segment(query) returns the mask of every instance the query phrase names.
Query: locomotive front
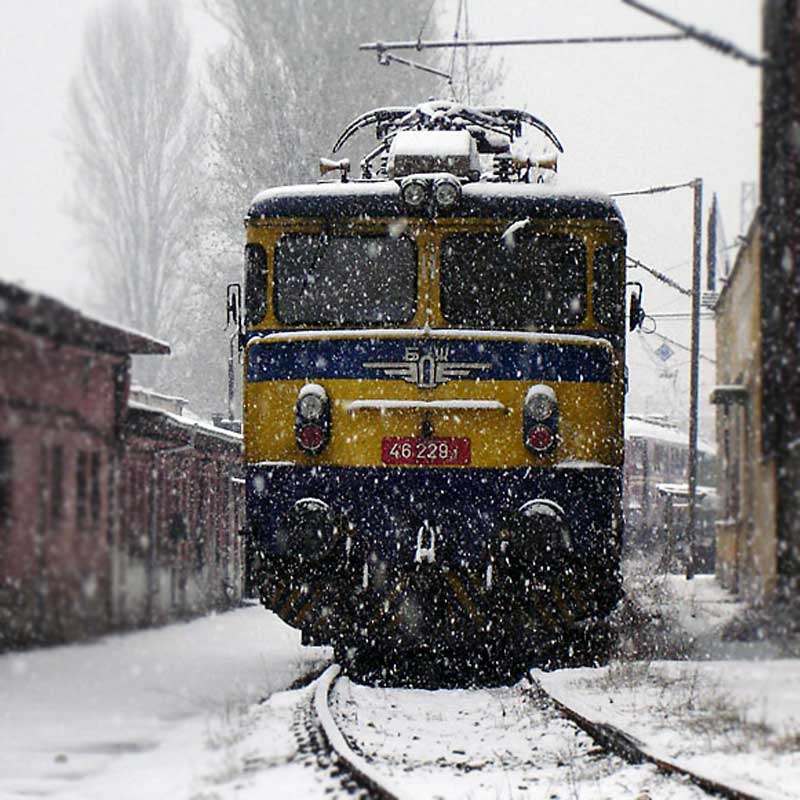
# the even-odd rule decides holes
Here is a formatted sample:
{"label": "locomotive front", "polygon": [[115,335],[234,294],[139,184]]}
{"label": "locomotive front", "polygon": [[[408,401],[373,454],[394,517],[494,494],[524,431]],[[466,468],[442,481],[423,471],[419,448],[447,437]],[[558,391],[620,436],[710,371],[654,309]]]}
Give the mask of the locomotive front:
{"label": "locomotive front", "polygon": [[[363,180],[347,180],[346,163],[337,164],[343,180],[265,191],[254,200],[247,217],[244,418],[248,528],[259,562],[257,578],[264,604],[303,632],[305,642],[330,643],[362,673],[389,680],[397,663],[424,665],[427,675],[470,667],[481,672],[558,659],[593,640],[585,632],[607,616],[620,597],[622,423],[624,387],[624,228],[615,204],[602,196],[555,191],[551,185],[528,182],[535,164],[516,161],[466,115],[498,115],[512,135],[521,125],[514,112],[430,104],[383,119],[384,174],[373,175],[366,161]],[[495,166],[490,179],[481,168],[481,153],[490,148]]]}

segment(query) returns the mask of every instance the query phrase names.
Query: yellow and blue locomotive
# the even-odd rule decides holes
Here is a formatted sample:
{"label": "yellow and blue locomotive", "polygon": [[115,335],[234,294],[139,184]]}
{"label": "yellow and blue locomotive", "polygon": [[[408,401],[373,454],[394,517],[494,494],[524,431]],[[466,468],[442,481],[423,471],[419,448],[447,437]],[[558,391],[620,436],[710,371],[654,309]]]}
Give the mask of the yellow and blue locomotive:
{"label": "yellow and blue locomotive", "polygon": [[259,563],[256,577],[264,605],[301,630],[305,642],[334,644],[340,658],[377,679],[390,680],[397,666],[427,676],[509,674],[522,665],[596,656],[604,639],[592,637],[622,595],[620,573],[625,331],[625,227],[616,204],[602,194],[562,191],[537,178],[554,165],[516,157],[511,146],[529,124],[562,149],[551,129],[527,112],[434,101],[416,107],[377,109],[354,121],[338,140],[334,152],[360,127],[375,125],[379,144],[361,161],[361,178],[350,179],[348,161],[323,161],[323,169],[339,172],[335,180],[267,190],[253,199],[246,220],[243,424],[247,483],[248,532]]}

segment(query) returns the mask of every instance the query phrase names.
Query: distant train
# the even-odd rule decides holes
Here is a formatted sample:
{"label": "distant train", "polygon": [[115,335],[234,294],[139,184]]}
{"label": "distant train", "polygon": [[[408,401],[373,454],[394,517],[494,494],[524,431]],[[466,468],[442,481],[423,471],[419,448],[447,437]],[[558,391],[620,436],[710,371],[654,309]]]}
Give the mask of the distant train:
{"label": "distant train", "polygon": [[[338,139],[334,153],[361,127],[375,125],[379,144],[361,162],[361,179],[350,179],[348,161],[322,161],[322,170],[339,173],[337,180],[266,190],[254,199],[247,215],[243,414],[248,523],[263,603],[302,631],[304,642],[333,644],[339,659],[361,674],[386,683],[410,669],[421,682],[442,682],[462,675],[512,677],[528,663],[587,662],[604,655],[603,621],[621,597],[622,496],[625,314],[625,227],[616,203],[601,194],[559,191],[545,180],[555,161],[516,157],[511,146],[529,124],[561,151],[559,140],[543,122],[523,111],[433,101],[414,108],[379,108],[355,120]],[[631,324],[640,322],[639,294],[632,299]]]}
{"label": "distant train", "polygon": [[[626,540],[630,554],[641,553],[649,558],[660,557],[665,569],[679,569],[685,564],[687,544],[685,533],[688,521],[688,435],[666,421],[655,417],[628,415],[625,422],[625,473],[623,503],[626,521]],[[713,572],[715,557],[715,525],[717,506],[715,448],[701,439],[698,443],[698,479],[695,546],[696,566],[700,571]]]}

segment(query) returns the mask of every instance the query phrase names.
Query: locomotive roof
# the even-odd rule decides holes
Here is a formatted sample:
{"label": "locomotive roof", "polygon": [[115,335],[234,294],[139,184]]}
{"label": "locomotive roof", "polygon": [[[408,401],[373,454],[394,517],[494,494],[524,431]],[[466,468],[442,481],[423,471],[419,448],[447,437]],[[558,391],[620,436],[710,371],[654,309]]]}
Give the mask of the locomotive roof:
{"label": "locomotive roof", "polygon": [[[392,180],[329,182],[272,188],[259,193],[252,202],[246,218],[246,222],[275,217],[382,217],[415,216],[420,212],[412,212],[402,203],[399,184]],[[450,212],[439,211],[438,217],[522,217],[621,220],[621,214],[614,200],[601,193],[561,188],[546,184],[472,182],[463,184],[461,202]]]}

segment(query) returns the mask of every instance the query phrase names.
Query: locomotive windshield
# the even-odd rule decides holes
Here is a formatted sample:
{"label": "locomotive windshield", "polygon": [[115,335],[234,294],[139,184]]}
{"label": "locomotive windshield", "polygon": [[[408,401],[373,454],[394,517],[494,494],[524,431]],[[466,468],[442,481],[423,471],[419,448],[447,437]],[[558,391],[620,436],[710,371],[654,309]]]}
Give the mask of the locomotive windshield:
{"label": "locomotive windshield", "polygon": [[543,235],[520,231],[511,240],[492,232],[453,234],[443,241],[441,256],[441,305],[443,316],[453,325],[478,328],[524,330],[577,325],[583,320],[586,310],[587,280],[587,258],[585,243],[572,235]]}
{"label": "locomotive windshield", "polygon": [[416,305],[417,263],[416,244],[408,237],[343,236],[304,234],[284,234],[279,240],[275,248],[274,291],[276,315],[281,322],[288,325],[362,326],[407,323],[413,317]]}

